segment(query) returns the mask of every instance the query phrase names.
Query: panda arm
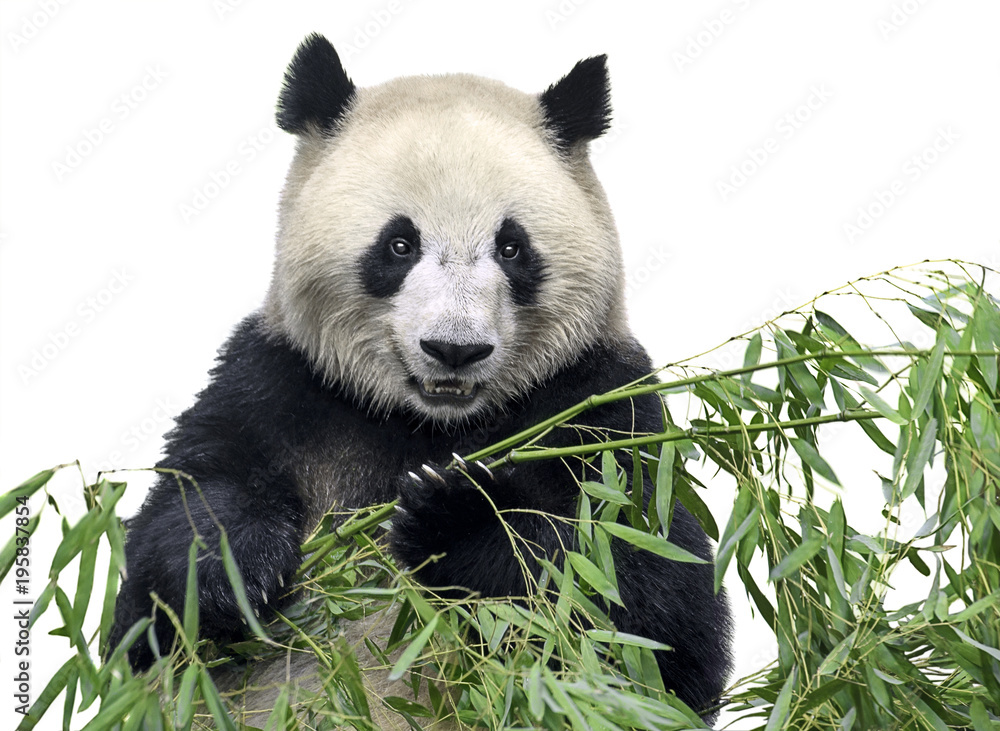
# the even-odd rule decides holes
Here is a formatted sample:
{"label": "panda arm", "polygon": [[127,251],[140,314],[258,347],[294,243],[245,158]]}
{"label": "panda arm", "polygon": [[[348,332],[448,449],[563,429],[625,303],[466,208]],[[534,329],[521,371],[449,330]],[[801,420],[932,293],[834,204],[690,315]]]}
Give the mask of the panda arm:
{"label": "panda arm", "polygon": [[[461,586],[487,596],[524,596],[533,575],[536,579],[541,570],[535,557],[561,561],[564,553],[574,548],[574,527],[581,469],[558,460],[541,460],[505,466],[488,473],[474,467],[462,470],[437,470],[401,480],[399,511],[392,532],[394,552],[404,565],[417,570],[418,579],[434,587]],[[590,397],[644,377],[653,369],[647,355],[633,340],[611,345],[596,346],[528,394],[504,425],[493,433],[516,433]],[[596,440],[593,429],[612,435],[658,431],[662,420],[658,396],[650,396],[608,404],[581,414],[573,423],[577,428],[556,428],[546,438],[543,446],[562,447]]]}
{"label": "panda arm", "polygon": [[[280,348],[271,354],[253,320],[245,322],[223,350],[211,382],[188,411],[181,415],[166,444],[166,455],[158,467],[164,469],[136,516],[127,522],[126,577],[118,597],[110,646],[114,649],[132,624],[153,612],[152,592],[180,615],[184,608],[189,550],[196,533],[205,544],[198,556],[200,636],[222,641],[240,637],[245,625],[221,558],[220,539],[224,529],[252,608],[263,616],[280,605],[298,565],[306,510],[288,467],[280,434],[295,434],[288,424],[287,383],[294,380],[295,370],[279,360]],[[173,626],[162,611],[157,614],[154,627],[161,652],[168,652],[174,636]],[[155,658],[144,636],[129,651],[129,660],[137,670],[147,668]]]}
{"label": "panda arm", "polygon": [[[574,522],[579,491],[577,476],[560,460],[527,462],[494,470],[492,476],[472,464],[466,471],[478,487],[456,470],[438,471],[440,480],[423,473],[404,482],[399,499],[402,510],[395,520],[392,533],[395,554],[425,585],[447,588],[445,594],[461,598],[470,591],[490,597],[532,594],[532,582],[542,573],[535,557],[544,557],[561,566],[566,551],[576,549]],[[731,663],[728,649],[731,624],[725,593],[715,594],[713,566],[669,561],[614,539],[612,549],[623,606],[609,605],[609,616],[619,630],[655,639],[675,649],[656,653],[666,685],[695,709],[707,708],[722,691]],[[640,378],[652,370],[644,353],[637,347],[596,351],[546,385],[545,394],[536,394],[522,427],[589,397]],[[574,423],[586,428],[629,433],[657,432],[662,428],[660,400],[656,395],[609,404],[583,414]],[[689,511],[677,504],[669,540],[710,562],[713,553],[707,537]],[[563,446],[593,440],[595,435],[569,429],[555,430],[547,446]],[[647,504],[654,487],[645,475],[642,487]],[[631,464],[624,470],[631,490]]]}

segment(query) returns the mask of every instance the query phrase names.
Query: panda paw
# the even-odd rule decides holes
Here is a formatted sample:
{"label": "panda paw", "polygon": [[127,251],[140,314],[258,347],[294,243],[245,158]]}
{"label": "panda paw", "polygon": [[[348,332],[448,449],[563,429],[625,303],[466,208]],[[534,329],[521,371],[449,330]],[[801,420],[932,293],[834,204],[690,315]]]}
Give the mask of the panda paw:
{"label": "panda paw", "polygon": [[432,464],[423,464],[419,470],[410,472],[400,481],[396,515],[391,535],[394,552],[404,566],[414,568],[424,563],[434,555],[447,553],[454,543],[475,534],[496,515],[496,508],[489,495],[497,490],[498,482],[494,473],[481,462],[467,462],[456,456],[456,468],[448,469]]}

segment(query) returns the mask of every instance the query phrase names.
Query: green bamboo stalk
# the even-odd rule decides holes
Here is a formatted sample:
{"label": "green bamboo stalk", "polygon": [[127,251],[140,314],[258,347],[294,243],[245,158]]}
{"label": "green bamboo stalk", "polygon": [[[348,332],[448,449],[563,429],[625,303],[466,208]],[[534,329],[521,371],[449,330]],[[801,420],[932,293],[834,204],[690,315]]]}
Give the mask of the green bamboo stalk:
{"label": "green bamboo stalk", "polygon": [[504,457],[488,465],[490,469],[507,464],[516,464],[529,461],[582,455],[618,449],[623,449],[708,436],[722,436],[731,434],[754,433],[765,431],[791,429],[799,427],[877,418],[882,417],[878,412],[863,410],[849,410],[825,416],[805,418],[780,422],[767,422],[759,424],[724,427],[693,427],[689,429],[618,440],[590,443],[567,447],[519,451],[513,450]]}
{"label": "green bamboo stalk", "polygon": [[[752,366],[748,366],[667,382],[634,386],[630,384],[600,395],[593,395],[573,406],[523,431],[465,457],[466,461],[477,461],[533,438],[592,408],[628,398],[739,376],[744,374],[807,361],[833,357],[863,356],[867,357],[892,356],[929,357],[932,351],[926,350],[882,349],[884,350],[833,351],[826,350],[794,356]],[[994,352],[972,351],[946,351],[944,355],[959,356],[995,356]]]}

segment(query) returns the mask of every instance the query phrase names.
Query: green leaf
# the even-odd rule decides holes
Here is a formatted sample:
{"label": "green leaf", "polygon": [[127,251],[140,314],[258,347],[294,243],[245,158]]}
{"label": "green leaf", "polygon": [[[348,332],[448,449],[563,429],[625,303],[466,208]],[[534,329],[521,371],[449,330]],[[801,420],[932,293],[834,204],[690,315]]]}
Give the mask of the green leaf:
{"label": "green leaf", "polygon": [[840,483],[832,469],[825,459],[820,455],[812,444],[802,439],[792,437],[789,441],[803,462],[807,465],[815,472],[831,482],[839,486]]}
{"label": "green leaf", "polygon": [[770,572],[769,577],[772,582],[786,578],[814,557],[824,546],[824,537],[815,532],[811,537],[798,546],[775,566]]}
{"label": "green leaf", "polygon": [[907,476],[901,494],[901,498],[905,499],[914,493],[923,478],[924,469],[930,459],[936,439],[937,427],[937,421],[931,418],[924,428],[919,444],[915,450],[911,450],[906,461]]}
{"label": "green leaf", "polygon": [[843,666],[853,649],[857,636],[857,629],[836,645],[821,663],[816,671],[817,675],[835,675]]}
{"label": "green leaf", "polygon": [[183,628],[186,636],[191,643],[195,642],[199,632],[199,612],[197,566],[198,544],[197,540],[193,540],[189,546],[188,565],[184,608],[183,613]]}
{"label": "green leaf", "polygon": [[656,651],[668,651],[672,649],[671,647],[662,643],[643,637],[628,633],[594,629],[585,631],[588,638],[596,642],[644,647]]}
{"label": "green leaf", "polygon": [[604,484],[590,481],[585,481],[580,483],[581,489],[589,495],[598,499],[619,505],[631,505],[631,499],[618,489],[606,487]]}
{"label": "green leaf", "polygon": [[756,523],[759,513],[759,508],[752,503],[752,496],[749,489],[740,489],[729,520],[720,540],[715,561],[715,589],[716,593],[720,590],[725,573],[732,558],[741,540]]}
{"label": "green leaf", "polygon": [[791,672],[782,687],[775,702],[766,724],[765,731],[779,731],[788,728],[787,722],[789,718],[791,702],[797,681],[798,670],[797,666],[793,666]]}
{"label": "green leaf", "polygon": [[[747,346],[744,355],[743,368],[755,368],[759,363],[762,349],[762,337],[759,331],[753,335]],[[744,383],[749,383],[752,377],[753,372],[749,371],[741,375]]]}
{"label": "green leaf", "polygon": [[974,731],[996,731],[996,726],[991,720],[985,706],[980,698],[974,698],[971,703],[969,709],[970,720],[972,721]]}
{"label": "green leaf", "polygon": [[964,633],[957,627],[952,626],[952,629],[964,642],[986,653],[1000,662],[1000,649],[988,646],[975,640]]}
{"label": "green leaf", "polygon": [[[605,486],[610,489],[617,489],[619,486],[618,465],[613,452],[609,450],[601,452],[602,466],[602,478]],[[616,491],[621,492],[621,490]]]}
{"label": "green leaf", "polygon": [[537,662],[532,666],[524,682],[524,687],[525,693],[528,699],[529,708],[529,712],[536,721],[540,721],[544,715],[545,705],[545,697],[541,677],[541,667]]}
{"label": "green leaf", "polygon": [[49,482],[55,473],[56,469],[50,469],[39,472],[10,491],[0,496],[0,518],[4,517],[25,499],[31,496]]}
{"label": "green leaf", "polygon": [[864,387],[859,388],[868,403],[880,414],[894,423],[901,426],[907,424],[908,420],[903,417],[880,397],[872,391]]}
{"label": "green leaf", "polygon": [[664,539],[619,523],[601,523],[600,528],[638,548],[674,561],[687,563],[706,564],[710,562],[705,560]]}
{"label": "green leaf", "polygon": [[200,672],[199,677],[199,684],[203,697],[214,722],[214,728],[226,731],[236,731],[236,727],[221,698],[208,672]]}
{"label": "green leaf", "polygon": [[[673,492],[673,480],[675,448],[673,442],[666,442],[661,445],[661,449],[656,478],[654,502],[657,514],[664,536],[669,535],[669,529],[672,519],[675,502]],[[633,486],[633,489],[641,489],[641,486]]]}
{"label": "green leaf", "polygon": [[28,712],[17,727],[18,731],[27,731],[35,727],[51,705],[66,687],[69,680],[74,674],[76,666],[76,657],[74,656],[64,663],[51,677],[45,687],[35,700]]}
{"label": "green leaf", "polygon": [[896,447],[881,431],[875,423],[869,419],[859,419],[856,422],[881,451],[894,456]]}
{"label": "green leaf", "polygon": [[27,525],[23,527],[24,534],[15,530],[15,534],[10,539],[0,552],[0,582],[4,579],[14,564],[17,557],[18,539],[30,538],[34,533],[39,523],[41,516],[40,512],[31,516],[28,520]]}
{"label": "green leaf", "polygon": [[226,532],[221,530],[220,537],[220,550],[226,575],[229,580],[239,607],[251,630],[256,637],[266,640],[267,636],[260,624],[248,600],[242,576],[231,550]]}
{"label": "green leaf", "polygon": [[421,654],[433,633],[438,623],[439,615],[435,615],[414,638],[407,647],[394,665],[389,676],[390,681],[400,680]]}
{"label": "green leaf", "polygon": [[567,558],[576,573],[601,595],[618,605],[625,606],[617,590],[607,577],[594,564],[581,554],[572,551],[567,553]]}
{"label": "green leaf", "polygon": [[912,413],[914,418],[921,416],[926,408],[935,389],[940,382],[942,373],[945,347],[946,343],[943,329],[939,334],[932,354],[922,372],[919,388],[913,399]]}

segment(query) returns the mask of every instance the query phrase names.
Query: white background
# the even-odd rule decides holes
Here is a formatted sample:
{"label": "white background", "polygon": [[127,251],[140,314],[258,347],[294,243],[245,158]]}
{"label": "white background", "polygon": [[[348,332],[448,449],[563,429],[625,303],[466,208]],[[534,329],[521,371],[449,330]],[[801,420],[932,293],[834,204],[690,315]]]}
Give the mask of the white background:
{"label": "white background", "polygon": [[[498,78],[519,89],[539,92],[588,55],[608,53],[615,113],[614,129],[594,147],[594,162],[615,210],[626,258],[633,328],[659,364],[691,356],[852,278],[928,258],[957,257],[998,267],[1000,108],[998,94],[1000,6],[988,1],[853,0],[819,4],[783,0],[696,2],[613,2],[609,0],[487,3],[410,0],[363,2],[72,2],[2,0],[0,8],[0,485],[5,491],[44,467],[80,459],[88,477],[100,468],[151,466],[173,417],[192,402],[231,326],[261,303],[270,276],[277,199],[294,142],[274,127],[273,110],[285,66],[305,34],[319,30],[336,44],[355,83],[368,86],[398,75],[463,71]],[[738,671],[749,672],[772,654],[735,590],[739,616]],[[9,581],[0,598],[0,716],[13,707]],[[34,695],[65,657],[64,640],[45,636],[46,625],[33,631]],[[40,589],[59,532],[52,521],[33,541],[35,595]],[[78,479],[67,473],[51,487],[70,516],[79,513]],[[850,236],[844,224],[858,224],[859,207],[873,209],[875,220]],[[711,498],[721,524],[731,495],[723,486]],[[877,199],[896,182],[896,194],[882,213]],[[142,500],[138,489],[128,496],[126,513]],[[235,163],[236,175],[218,175]]]}

